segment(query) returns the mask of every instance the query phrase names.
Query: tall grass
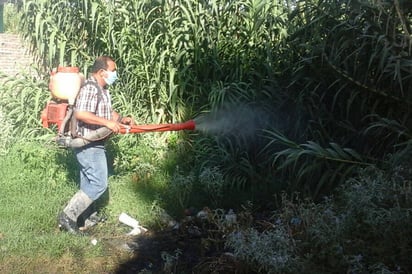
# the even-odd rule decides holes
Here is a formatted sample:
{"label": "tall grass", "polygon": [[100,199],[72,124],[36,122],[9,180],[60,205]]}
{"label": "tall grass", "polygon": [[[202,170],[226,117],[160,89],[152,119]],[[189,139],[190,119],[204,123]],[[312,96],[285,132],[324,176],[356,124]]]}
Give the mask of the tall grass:
{"label": "tall grass", "polygon": [[[288,184],[290,191],[307,189],[308,195],[320,197],[356,173],[358,166],[384,164],[386,154],[397,151],[401,143],[409,142],[408,134],[399,134],[410,123],[408,87],[410,82],[408,23],[410,7],[406,4],[392,6],[371,1],[362,2],[308,1],[294,5],[288,1],[196,1],[186,0],[164,1],[114,1],[105,2],[89,0],[63,1],[25,1],[23,6],[22,31],[40,57],[47,70],[58,64],[80,65],[85,71],[96,55],[111,54],[118,62],[120,79],[112,91],[116,108],[134,116],[140,122],[173,122],[194,117],[205,111],[219,110],[228,105],[253,104],[261,106],[271,121],[262,131],[254,132],[257,137],[242,148],[235,136],[197,135],[193,152],[198,154],[192,163],[198,175],[205,168],[222,170],[226,186],[240,189],[268,184],[275,188]],[[135,146],[138,140],[130,138],[124,146]],[[287,144],[298,145],[296,150]],[[288,140],[282,143],[278,136]]]}

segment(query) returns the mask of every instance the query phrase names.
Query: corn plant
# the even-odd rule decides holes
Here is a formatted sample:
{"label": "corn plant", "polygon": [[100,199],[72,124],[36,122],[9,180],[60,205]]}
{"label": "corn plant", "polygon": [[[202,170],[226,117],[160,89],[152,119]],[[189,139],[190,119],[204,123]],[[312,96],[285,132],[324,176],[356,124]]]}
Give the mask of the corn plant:
{"label": "corn plant", "polygon": [[42,127],[40,120],[40,115],[42,110],[50,96],[46,87],[46,83],[38,80],[29,75],[23,75],[18,78],[12,78],[10,77],[5,79],[0,89],[0,107],[2,108],[4,117],[13,125],[13,137],[21,137],[25,138],[30,137],[38,137],[46,132]]}
{"label": "corn plant", "polygon": [[[81,66],[84,72],[92,60],[90,53],[100,52],[96,48],[100,44],[95,42],[94,31],[99,31],[94,24],[99,22],[101,18],[96,18],[97,10],[100,6],[96,2],[90,1],[51,1],[43,0],[41,1],[23,1],[21,24],[21,28],[23,35],[32,45],[32,51],[39,55],[39,58],[45,68],[49,69],[61,65]],[[89,24],[90,20],[93,24]]]}

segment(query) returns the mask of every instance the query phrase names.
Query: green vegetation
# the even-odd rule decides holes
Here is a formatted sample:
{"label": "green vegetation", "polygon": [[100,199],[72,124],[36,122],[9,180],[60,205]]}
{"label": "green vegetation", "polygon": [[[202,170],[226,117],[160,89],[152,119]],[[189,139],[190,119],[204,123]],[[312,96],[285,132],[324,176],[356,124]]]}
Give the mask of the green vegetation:
{"label": "green vegetation", "polygon": [[[139,192],[135,192],[133,183],[127,178],[111,178],[111,193],[110,202],[105,209],[110,217],[92,236],[82,237],[74,237],[66,233],[60,232],[57,226],[57,214],[64,205],[65,201],[74,194],[77,188],[76,182],[71,177],[77,169],[69,164],[75,160],[70,152],[39,142],[22,140],[10,147],[6,156],[1,157],[0,163],[1,207],[0,214],[2,221],[0,225],[0,246],[1,250],[0,269],[2,273],[25,273],[30,272],[39,273],[69,273],[73,272],[88,273],[93,272],[100,273],[114,269],[121,259],[127,259],[129,255],[125,252],[116,254],[108,254],[105,246],[110,245],[111,241],[126,238],[129,227],[119,224],[117,218],[122,212],[126,212],[132,216],[139,216],[139,221],[155,228],[155,224],[151,224],[156,206],[146,199]],[[98,240],[96,245],[90,244],[93,239]]]}
{"label": "green vegetation", "polygon": [[[10,1],[10,3],[6,3],[2,4],[3,20],[3,32],[8,33],[18,33],[19,29],[19,21],[18,6]],[[17,1],[12,1],[15,2]]]}
{"label": "green vegetation", "polygon": [[[107,252],[103,245],[91,246],[89,238],[74,238],[55,231],[55,217],[58,210],[76,188],[76,167],[70,152],[57,149],[51,141],[55,131],[42,128],[39,119],[41,110],[49,98],[47,87],[48,71],[60,64],[80,66],[85,73],[96,55],[107,54],[115,58],[119,67],[120,80],[112,89],[116,110],[135,116],[138,123],[168,123],[195,118],[198,128],[196,132],[152,133],[113,137],[108,145],[111,169],[111,200],[105,208],[110,220],[94,233],[105,240],[125,232],[115,219],[123,210],[136,217],[146,226],[155,229],[162,227],[161,216],[164,211],[179,219],[187,207],[234,209],[238,216],[236,225],[224,225],[222,214],[214,214],[215,235],[209,234],[206,243],[227,239],[224,244],[240,264],[233,263],[249,273],[411,273],[411,190],[412,174],[409,162],[411,150],[411,57],[412,7],[408,1],[337,1],[333,0],[285,1],[246,0],[242,1],[199,1],[189,0],[161,1],[25,0],[22,5],[19,31],[30,44],[38,60],[37,77],[1,78],[0,103],[1,201],[0,248],[6,272],[18,266],[17,256],[26,257],[32,265],[21,265],[17,272],[51,258],[59,262],[66,260],[81,269],[87,260],[96,261]],[[110,255],[110,260],[95,272],[110,271],[119,260]],[[215,258],[197,268],[207,269],[223,261]],[[269,216],[263,221],[253,219],[267,211]],[[65,272],[64,268],[49,272]],[[177,251],[166,260],[179,255]]]}

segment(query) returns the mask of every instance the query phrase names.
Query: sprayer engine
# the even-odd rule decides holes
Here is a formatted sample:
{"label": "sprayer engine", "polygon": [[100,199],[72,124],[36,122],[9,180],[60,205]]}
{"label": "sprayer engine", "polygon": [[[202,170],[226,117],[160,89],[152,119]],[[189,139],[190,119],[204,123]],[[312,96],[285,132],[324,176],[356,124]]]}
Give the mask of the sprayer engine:
{"label": "sprayer engine", "polygon": [[41,116],[42,124],[44,128],[48,128],[53,124],[57,125],[58,131],[60,132],[62,128],[62,124],[66,116],[67,111],[69,104],[64,102],[60,103],[53,101],[49,101],[43,110],[41,114]]}

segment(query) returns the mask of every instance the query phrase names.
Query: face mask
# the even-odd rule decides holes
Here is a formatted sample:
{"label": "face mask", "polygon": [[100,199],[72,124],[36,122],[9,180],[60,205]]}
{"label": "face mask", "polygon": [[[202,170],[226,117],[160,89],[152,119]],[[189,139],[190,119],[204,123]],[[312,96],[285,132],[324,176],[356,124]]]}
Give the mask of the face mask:
{"label": "face mask", "polygon": [[106,84],[111,85],[118,79],[117,74],[117,72],[115,71],[106,71],[108,75],[108,77],[103,79],[105,80]]}

